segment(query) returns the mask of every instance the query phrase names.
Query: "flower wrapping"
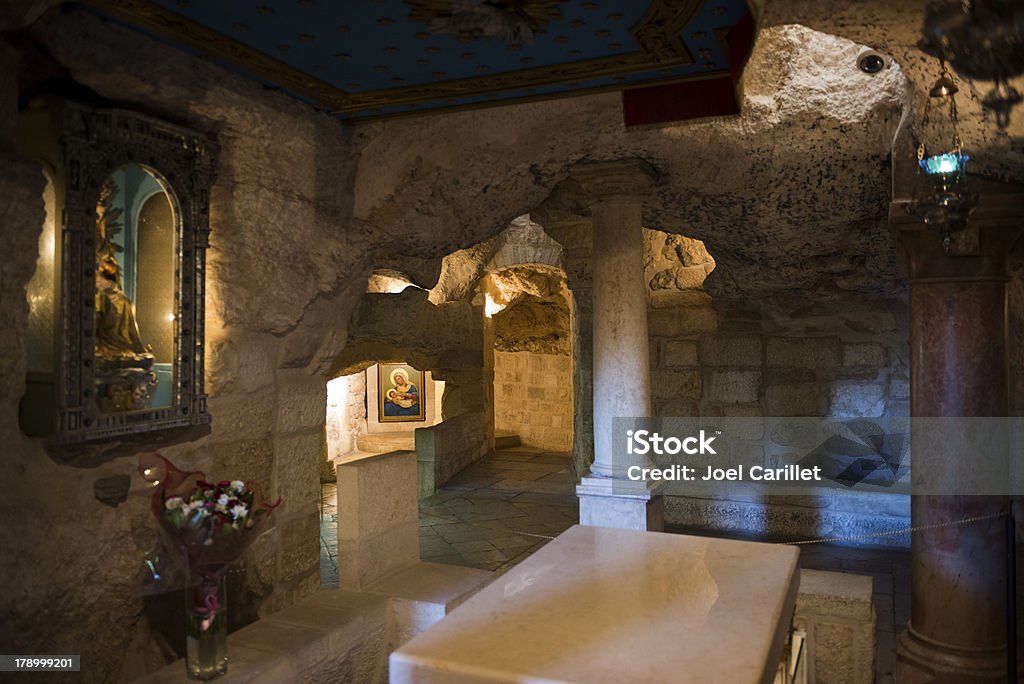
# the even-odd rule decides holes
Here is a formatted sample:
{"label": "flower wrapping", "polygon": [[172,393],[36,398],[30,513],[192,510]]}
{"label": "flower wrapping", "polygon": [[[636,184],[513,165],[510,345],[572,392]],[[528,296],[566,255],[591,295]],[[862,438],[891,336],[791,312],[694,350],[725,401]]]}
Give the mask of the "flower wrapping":
{"label": "flower wrapping", "polygon": [[[151,508],[167,547],[176,551],[192,577],[219,578],[230,564],[235,563],[263,530],[272,512],[280,503],[255,505],[255,492],[240,480],[207,481],[203,472],[182,470],[157,453],[144,453],[139,455],[139,473],[156,488],[152,497]],[[200,593],[195,600],[195,611],[206,618],[201,622],[205,632],[221,607],[211,591]],[[216,583],[208,581],[204,585],[216,587]]]}

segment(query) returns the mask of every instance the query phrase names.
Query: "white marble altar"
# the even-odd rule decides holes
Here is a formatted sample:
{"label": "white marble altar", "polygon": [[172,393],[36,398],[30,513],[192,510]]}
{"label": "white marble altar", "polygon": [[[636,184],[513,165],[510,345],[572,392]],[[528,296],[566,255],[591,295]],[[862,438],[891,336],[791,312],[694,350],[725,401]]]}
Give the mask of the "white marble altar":
{"label": "white marble altar", "polygon": [[798,551],[795,547],[576,525],[455,609],[451,614],[395,651],[390,657],[390,682],[463,684],[491,682],[644,682],[760,684],[772,683],[792,617],[798,589]]}

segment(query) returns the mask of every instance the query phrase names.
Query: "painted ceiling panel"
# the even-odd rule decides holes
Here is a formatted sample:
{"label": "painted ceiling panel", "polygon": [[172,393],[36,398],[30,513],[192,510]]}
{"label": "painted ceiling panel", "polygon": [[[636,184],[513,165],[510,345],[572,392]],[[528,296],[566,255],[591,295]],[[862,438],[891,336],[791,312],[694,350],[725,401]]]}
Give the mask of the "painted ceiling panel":
{"label": "painted ceiling panel", "polygon": [[417,112],[559,96],[597,90],[615,90],[730,73],[726,34],[750,13],[747,0],[307,0],[88,0],[91,7],[189,50],[203,54],[328,109],[343,119],[369,119]]}

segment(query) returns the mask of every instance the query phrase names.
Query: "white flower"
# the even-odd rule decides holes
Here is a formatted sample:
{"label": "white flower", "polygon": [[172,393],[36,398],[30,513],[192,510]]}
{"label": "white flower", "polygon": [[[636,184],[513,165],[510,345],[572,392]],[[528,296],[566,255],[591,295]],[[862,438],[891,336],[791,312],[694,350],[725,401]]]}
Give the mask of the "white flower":
{"label": "white flower", "polygon": [[176,496],[167,499],[165,503],[166,510],[174,510],[178,508],[183,508],[185,504],[182,498]]}
{"label": "white flower", "polygon": [[245,485],[243,481],[239,480],[231,481],[231,488],[237,493],[242,493],[245,489]]}
{"label": "white flower", "polygon": [[221,494],[217,501],[218,505],[226,507],[229,501],[229,498],[227,494]]}
{"label": "white flower", "polygon": [[231,512],[232,516],[236,519],[243,517],[247,514],[247,508],[245,504],[238,504],[231,508]]}
{"label": "white flower", "polygon": [[204,545],[207,546],[209,546],[213,544],[213,540],[212,538],[208,538],[204,541]]}

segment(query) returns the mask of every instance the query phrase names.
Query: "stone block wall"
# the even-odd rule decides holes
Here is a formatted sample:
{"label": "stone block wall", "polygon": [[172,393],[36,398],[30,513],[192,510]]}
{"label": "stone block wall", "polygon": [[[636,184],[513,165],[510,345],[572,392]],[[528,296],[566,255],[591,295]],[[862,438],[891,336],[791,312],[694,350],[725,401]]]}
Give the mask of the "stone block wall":
{"label": "stone block wall", "polygon": [[730,310],[718,311],[709,301],[697,301],[692,305],[650,309],[652,394],[656,415],[675,416],[708,415],[743,416],[878,417],[909,414],[908,352],[905,333],[901,336],[892,313],[854,312],[847,315],[835,312],[763,324],[759,319],[730,319]]}
{"label": "stone block wall", "polygon": [[415,431],[415,447],[419,470],[419,498],[429,496],[458,472],[488,453],[493,445],[493,423],[488,410],[480,409],[465,412],[445,420],[435,426],[420,428]]}
{"label": "stone block wall", "polygon": [[569,356],[529,352],[495,352],[495,396],[494,400],[495,430],[518,433],[524,445],[557,451],[571,451],[573,436],[573,403],[571,363]]}
{"label": "stone block wall", "polygon": [[332,462],[335,458],[356,449],[355,439],[366,431],[366,397],[367,385],[365,372],[360,372],[336,378],[327,383],[327,409],[326,424],[327,446],[327,459]]}
{"label": "stone block wall", "polygon": [[[909,415],[908,347],[906,331],[896,322],[906,320],[902,303],[884,301],[838,308],[795,302],[758,306],[714,302],[701,292],[695,291],[655,299],[649,312],[652,396],[655,416],[789,417],[794,416],[842,418]],[[805,497],[774,497],[770,502],[670,497],[666,500],[666,522],[671,526],[728,530],[736,533],[794,538],[849,537],[850,544],[908,546],[909,535],[859,537],[909,527],[909,500],[907,496],[819,489],[811,489]]]}

